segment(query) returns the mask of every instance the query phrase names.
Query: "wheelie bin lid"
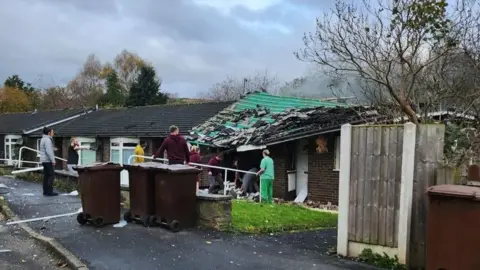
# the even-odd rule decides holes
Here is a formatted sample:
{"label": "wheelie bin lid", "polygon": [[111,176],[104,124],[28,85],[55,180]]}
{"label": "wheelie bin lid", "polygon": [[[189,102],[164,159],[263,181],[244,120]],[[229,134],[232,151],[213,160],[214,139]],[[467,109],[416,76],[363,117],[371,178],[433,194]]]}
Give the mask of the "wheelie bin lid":
{"label": "wheelie bin lid", "polygon": [[448,197],[461,198],[475,200],[480,200],[480,187],[470,186],[454,185],[450,185],[446,184],[444,185],[439,185],[433,186],[427,189],[427,194],[430,196],[437,196]]}
{"label": "wheelie bin lid", "polygon": [[90,171],[103,171],[107,170],[114,171],[119,171],[123,170],[123,168],[121,164],[110,162],[107,162],[103,163],[94,163],[89,165],[75,166],[73,168],[74,170],[79,172]]}
{"label": "wheelie bin lid", "polygon": [[181,174],[200,173],[202,170],[194,167],[192,166],[180,164],[176,165],[170,165],[157,162],[143,162],[145,163],[127,164],[124,165],[125,169],[129,170],[133,169],[146,170],[156,171],[175,174]]}

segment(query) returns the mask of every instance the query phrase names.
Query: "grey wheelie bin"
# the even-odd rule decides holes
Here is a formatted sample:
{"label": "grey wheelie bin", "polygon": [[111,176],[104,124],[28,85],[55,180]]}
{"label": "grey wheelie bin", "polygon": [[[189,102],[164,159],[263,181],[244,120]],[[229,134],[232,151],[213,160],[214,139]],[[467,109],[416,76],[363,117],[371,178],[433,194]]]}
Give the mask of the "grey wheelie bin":
{"label": "grey wheelie bin", "polygon": [[121,214],[120,211],[120,173],[123,169],[121,165],[113,163],[99,163],[86,166],[79,166],[74,168],[79,174],[79,190],[81,198],[81,202],[83,211],[77,215],[77,222],[83,225],[89,223],[97,227],[101,227],[105,225],[119,223]]}

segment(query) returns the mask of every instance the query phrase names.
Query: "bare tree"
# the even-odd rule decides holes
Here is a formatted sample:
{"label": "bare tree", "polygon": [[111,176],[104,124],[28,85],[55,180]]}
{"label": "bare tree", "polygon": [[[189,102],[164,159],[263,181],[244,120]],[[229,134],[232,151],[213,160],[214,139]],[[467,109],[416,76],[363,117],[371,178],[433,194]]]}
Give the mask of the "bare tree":
{"label": "bare tree", "polygon": [[76,100],[76,104],[83,106],[94,106],[98,101],[104,92],[104,82],[101,76],[103,68],[101,63],[94,54],[89,55],[80,72],[73,80],[68,83],[67,88],[69,92],[70,97]]}
{"label": "bare tree", "polygon": [[[379,0],[373,3],[367,0],[362,0],[360,5],[348,4],[341,0],[337,0],[335,8],[317,19],[316,32],[304,35],[305,48],[294,54],[301,60],[315,63],[330,77],[339,80],[355,76],[363,85],[364,95],[376,101],[398,109],[401,114],[407,116],[413,123],[419,123],[422,119],[417,115],[418,103],[425,103],[429,97],[449,96],[452,92],[445,88],[426,87],[426,83],[439,82],[436,74],[435,79],[428,81],[424,79],[432,68],[445,74],[441,68],[452,59],[459,48],[463,36],[471,30],[477,16],[474,11],[476,2],[472,0],[459,0],[454,7],[447,9],[447,0],[427,0],[423,1],[409,0]],[[440,96],[438,91],[443,91]]]}
{"label": "bare tree", "polygon": [[272,93],[277,93],[279,84],[277,78],[269,74],[269,72],[265,70],[264,72],[257,72],[252,76],[247,77],[243,78],[238,78],[228,77],[224,80],[212,86],[212,87],[209,91],[200,93],[199,96],[201,98],[218,101],[232,101],[237,100],[248,93],[256,91],[264,91]]}

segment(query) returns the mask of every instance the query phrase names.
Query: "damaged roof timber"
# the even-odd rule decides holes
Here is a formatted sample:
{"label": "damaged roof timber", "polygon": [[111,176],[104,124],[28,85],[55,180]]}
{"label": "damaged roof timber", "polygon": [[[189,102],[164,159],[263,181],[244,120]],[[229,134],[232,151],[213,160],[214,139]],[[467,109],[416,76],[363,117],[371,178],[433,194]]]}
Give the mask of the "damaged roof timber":
{"label": "damaged roof timber", "polygon": [[247,145],[252,145],[256,146],[274,144],[282,141],[298,139],[303,135],[306,137],[337,130],[343,125],[349,123],[367,123],[376,122],[380,116],[377,111],[366,107],[339,107],[327,108],[323,106],[319,107],[295,109],[288,109],[279,113],[270,113],[269,109],[262,106],[258,106],[254,109],[247,109],[240,111],[236,111],[230,108],[223,111],[203,124],[192,129],[188,138],[192,142],[227,148],[237,147]]}

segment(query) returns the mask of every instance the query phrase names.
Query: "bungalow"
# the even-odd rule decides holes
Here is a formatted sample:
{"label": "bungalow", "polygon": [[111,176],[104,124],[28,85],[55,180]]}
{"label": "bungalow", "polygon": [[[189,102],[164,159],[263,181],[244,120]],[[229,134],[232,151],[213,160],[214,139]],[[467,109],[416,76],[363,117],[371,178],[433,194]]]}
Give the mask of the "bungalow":
{"label": "bungalow", "polygon": [[239,162],[240,169],[247,170],[254,166],[258,166],[261,156],[261,149],[268,147],[275,162],[274,196],[288,200],[304,201],[307,197],[311,200],[338,205],[339,157],[340,149],[339,138],[341,125],[348,123],[355,124],[376,121],[379,116],[377,112],[363,107],[349,108],[345,104],[328,102],[312,99],[284,97],[270,95],[264,92],[256,92],[248,95],[219,113],[208,121],[192,129],[189,138],[192,143],[200,143],[226,149],[236,149]]}
{"label": "bungalow", "polygon": [[[86,114],[90,113],[92,109],[63,109],[65,110],[41,111],[37,111],[21,113],[10,113],[0,114],[0,158],[6,165],[14,165],[19,155],[19,151],[22,146],[26,146],[38,150],[39,140],[41,136],[41,131],[44,126],[54,126],[69,121]],[[30,151],[24,153],[25,160],[38,161],[36,153]],[[36,134],[32,136],[31,134]]]}
{"label": "bungalow", "polygon": [[[169,126],[175,125],[179,127],[181,134],[187,134],[191,128],[204,122],[232,104],[232,102],[209,102],[209,103],[165,105],[108,109],[99,109],[71,120],[54,125],[56,145],[60,149],[58,156],[66,157],[71,137],[77,137],[81,146],[90,146],[90,150],[79,150],[79,165],[86,165],[96,162],[105,162],[110,161],[125,164],[133,154],[136,146],[141,140],[146,141],[148,145],[144,155],[152,155],[159,147],[168,133]],[[41,129],[29,134],[31,136],[40,136]],[[122,184],[128,183],[128,175],[123,175]],[[65,166],[64,163],[58,166]]]}

